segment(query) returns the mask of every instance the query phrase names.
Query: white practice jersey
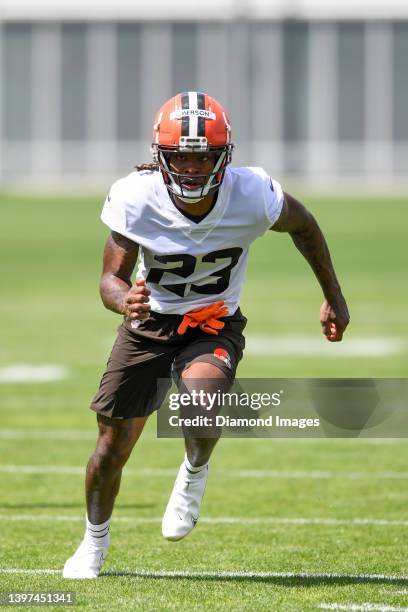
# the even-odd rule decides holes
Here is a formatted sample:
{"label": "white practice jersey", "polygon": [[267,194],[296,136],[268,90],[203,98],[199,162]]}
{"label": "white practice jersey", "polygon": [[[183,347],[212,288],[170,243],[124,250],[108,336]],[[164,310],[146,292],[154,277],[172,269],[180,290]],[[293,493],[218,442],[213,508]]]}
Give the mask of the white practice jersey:
{"label": "white practice jersey", "polygon": [[280,215],[284,199],[281,184],[270,178],[262,168],[239,168],[227,167],[215,206],[205,218],[197,223],[184,216],[175,206],[169,196],[160,172],[147,170],[133,173],[115,182],[104,204],[101,219],[111,230],[119,233],[140,245],[140,262],[136,278],[143,278],[151,291],[150,302],[152,310],[160,313],[179,314],[223,300],[232,315],[238,307],[248,259],[248,251],[251,243],[273,225]]}

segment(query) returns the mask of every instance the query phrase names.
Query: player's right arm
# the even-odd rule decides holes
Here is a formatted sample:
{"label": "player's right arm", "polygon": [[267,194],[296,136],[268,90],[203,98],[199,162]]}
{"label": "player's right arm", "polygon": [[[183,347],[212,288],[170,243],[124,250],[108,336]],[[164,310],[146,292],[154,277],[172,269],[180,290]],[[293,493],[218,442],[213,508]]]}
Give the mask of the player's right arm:
{"label": "player's right arm", "polygon": [[137,261],[139,247],[136,243],[116,232],[112,231],[106,242],[103,257],[103,268],[100,283],[100,293],[102,301],[106,308],[131,319],[145,319],[149,317],[150,305],[148,304],[150,292],[145,285],[144,279],[138,281],[132,286],[131,277]]}

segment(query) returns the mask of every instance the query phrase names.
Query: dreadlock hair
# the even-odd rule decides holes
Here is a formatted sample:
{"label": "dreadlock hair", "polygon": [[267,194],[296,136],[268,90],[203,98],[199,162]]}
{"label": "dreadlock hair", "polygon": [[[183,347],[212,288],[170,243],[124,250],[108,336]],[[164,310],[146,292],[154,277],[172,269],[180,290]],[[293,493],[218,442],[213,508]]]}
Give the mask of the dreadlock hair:
{"label": "dreadlock hair", "polygon": [[159,164],[154,162],[148,162],[150,163],[145,163],[138,165],[134,166],[138,172],[146,170],[151,172],[160,170],[159,169]]}

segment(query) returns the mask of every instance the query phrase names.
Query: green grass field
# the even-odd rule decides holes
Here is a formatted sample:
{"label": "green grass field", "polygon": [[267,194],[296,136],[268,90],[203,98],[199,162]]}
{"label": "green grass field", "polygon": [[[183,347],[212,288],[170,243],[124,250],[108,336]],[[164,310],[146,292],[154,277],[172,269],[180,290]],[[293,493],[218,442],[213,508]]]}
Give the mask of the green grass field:
{"label": "green grass field", "polygon": [[[35,198],[0,195],[1,302],[0,373],[10,366],[54,364],[67,368],[67,379],[44,383],[0,382],[0,591],[76,591],[77,606],[90,609],[187,610],[300,610],[333,609],[408,610],[408,491],[407,449],[406,440],[222,440],[216,450],[199,525],[185,541],[171,544],[161,538],[160,521],[183,453],[181,440],[156,440],[154,417],[129,461],[111,527],[112,546],[99,581],[66,581],[60,576],[61,567],[82,538],[84,517],[83,470],[95,441],[95,416],[87,407],[97,387],[120,319],[100,305],[98,289],[101,255],[107,229],[98,220],[101,198]],[[407,283],[408,253],[406,246],[407,209],[405,198],[321,198],[303,198],[324,228],[352,318],[343,346],[324,344],[318,318],[321,295],[317,282],[287,236],[269,233],[254,245],[241,307],[248,318],[248,352],[239,368],[240,377],[408,377]],[[310,340],[310,353],[268,351],[268,342]],[[262,338],[264,352],[256,350]],[[358,347],[343,355],[345,347]]]}

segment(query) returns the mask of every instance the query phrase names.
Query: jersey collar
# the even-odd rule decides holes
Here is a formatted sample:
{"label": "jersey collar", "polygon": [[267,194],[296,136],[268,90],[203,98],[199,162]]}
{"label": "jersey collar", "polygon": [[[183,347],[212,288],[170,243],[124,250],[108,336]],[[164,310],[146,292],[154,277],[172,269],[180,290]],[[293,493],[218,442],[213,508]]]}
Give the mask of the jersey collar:
{"label": "jersey collar", "polygon": [[172,228],[180,231],[190,239],[197,243],[199,243],[206,239],[209,234],[216,228],[221,221],[226,211],[231,187],[231,178],[228,166],[225,172],[224,178],[219,189],[217,200],[215,204],[208,214],[198,223],[188,218],[180,211],[176,208],[169,195],[161,174],[156,193],[160,203],[160,207],[166,211],[166,215],[173,223]]}

